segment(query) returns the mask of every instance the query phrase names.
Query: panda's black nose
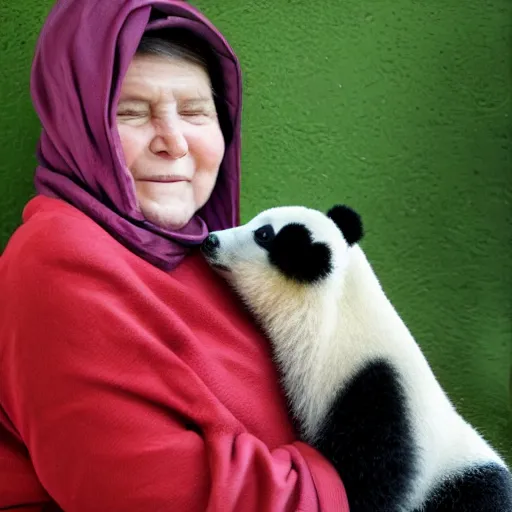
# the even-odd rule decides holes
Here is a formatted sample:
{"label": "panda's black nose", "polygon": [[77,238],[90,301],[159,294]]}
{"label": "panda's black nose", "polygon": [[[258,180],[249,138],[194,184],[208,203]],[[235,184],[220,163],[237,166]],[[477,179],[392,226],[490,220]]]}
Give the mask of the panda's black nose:
{"label": "panda's black nose", "polygon": [[213,256],[220,245],[220,241],[218,237],[214,234],[210,234],[204,241],[201,246],[201,250],[205,255],[210,257]]}

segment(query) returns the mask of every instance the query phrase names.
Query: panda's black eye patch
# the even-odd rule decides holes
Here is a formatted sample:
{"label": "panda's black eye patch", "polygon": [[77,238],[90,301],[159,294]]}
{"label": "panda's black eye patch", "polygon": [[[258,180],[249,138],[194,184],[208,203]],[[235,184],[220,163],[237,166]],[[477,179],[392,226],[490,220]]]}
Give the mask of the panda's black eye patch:
{"label": "panda's black eye patch", "polygon": [[320,242],[314,242],[311,231],[304,225],[299,223],[292,223],[283,227],[276,236],[269,250],[269,258],[271,263],[285,275],[298,282],[312,284],[329,276],[332,270],[332,257],[331,250],[327,244]]}
{"label": "panda's black eye patch", "polygon": [[257,244],[263,248],[267,249],[269,245],[275,237],[275,233],[272,225],[268,224],[257,229],[254,233],[254,239]]}

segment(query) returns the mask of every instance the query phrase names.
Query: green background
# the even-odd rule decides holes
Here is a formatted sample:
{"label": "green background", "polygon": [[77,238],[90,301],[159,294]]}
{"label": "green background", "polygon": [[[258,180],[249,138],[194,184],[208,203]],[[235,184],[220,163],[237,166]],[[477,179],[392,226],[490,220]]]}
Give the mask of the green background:
{"label": "green background", "polygon": [[[337,202],[348,202],[362,213],[368,230],[364,246],[390,298],[418,340],[436,374],[460,411],[512,461],[511,367],[512,345],[512,99],[512,2],[508,0],[342,0],[257,0],[199,0],[195,2],[227,36],[241,59],[244,72],[245,94],[243,129],[243,221],[264,208],[280,204],[302,204],[325,209]],[[48,0],[0,0],[0,94],[2,113],[0,120],[0,248],[18,223],[23,205],[32,193],[32,175],[38,126],[30,101],[28,85],[31,56],[39,28],[52,3]]]}

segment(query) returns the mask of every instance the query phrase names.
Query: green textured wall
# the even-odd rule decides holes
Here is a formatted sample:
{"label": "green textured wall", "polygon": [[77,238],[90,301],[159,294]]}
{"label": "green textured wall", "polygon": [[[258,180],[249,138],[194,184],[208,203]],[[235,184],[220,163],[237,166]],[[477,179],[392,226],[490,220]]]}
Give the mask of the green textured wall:
{"label": "green textured wall", "polygon": [[[512,71],[512,4],[510,0],[420,1],[414,0],[323,0],[315,3],[308,0],[224,1],[196,0],[195,4],[214,20],[232,42],[241,59],[245,74],[243,219],[274,204],[301,203],[325,209],[337,201],[347,201],[363,213],[369,233],[364,245],[392,300],[417,337],[438,376],[459,409],[512,460],[511,370],[512,342],[512,124]],[[52,2],[28,0],[15,6],[15,0],[2,0],[0,7],[0,96],[2,104],[0,127],[0,246],[4,245],[10,232],[17,225],[23,204],[32,192],[31,179],[38,126],[29,101],[28,84],[30,57],[40,25]]]}

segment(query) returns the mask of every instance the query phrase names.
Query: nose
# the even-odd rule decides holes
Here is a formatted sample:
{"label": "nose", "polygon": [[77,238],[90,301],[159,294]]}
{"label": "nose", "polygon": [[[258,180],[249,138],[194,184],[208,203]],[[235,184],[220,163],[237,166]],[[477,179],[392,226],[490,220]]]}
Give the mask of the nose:
{"label": "nose", "polygon": [[214,234],[210,234],[201,245],[201,249],[204,254],[209,257],[213,256],[220,245],[220,241],[218,237]]}
{"label": "nose", "polygon": [[171,115],[166,118],[161,120],[158,132],[160,144],[155,144],[158,148],[158,152],[164,151],[173,158],[178,159],[186,155],[189,151],[187,140],[180,126],[180,120],[175,118]]}

